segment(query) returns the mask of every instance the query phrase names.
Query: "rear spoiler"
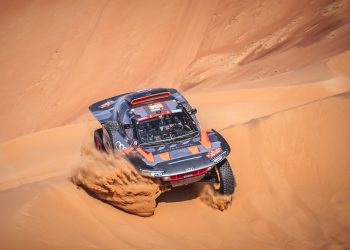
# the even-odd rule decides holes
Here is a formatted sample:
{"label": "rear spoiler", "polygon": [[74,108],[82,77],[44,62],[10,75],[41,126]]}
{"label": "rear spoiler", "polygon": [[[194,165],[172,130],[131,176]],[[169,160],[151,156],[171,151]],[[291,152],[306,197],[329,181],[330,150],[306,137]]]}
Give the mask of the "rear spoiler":
{"label": "rear spoiler", "polygon": [[166,91],[168,92],[163,92],[151,94],[145,96],[139,97],[132,99],[131,99],[129,103],[132,105],[137,105],[143,103],[149,102],[155,100],[165,99],[169,97],[170,96],[170,92]]}
{"label": "rear spoiler", "polygon": [[114,110],[117,100],[125,95],[126,95],[130,93],[126,93],[120,95],[111,97],[97,102],[89,106],[89,109],[96,119],[102,124],[106,122],[107,121],[112,120]]}

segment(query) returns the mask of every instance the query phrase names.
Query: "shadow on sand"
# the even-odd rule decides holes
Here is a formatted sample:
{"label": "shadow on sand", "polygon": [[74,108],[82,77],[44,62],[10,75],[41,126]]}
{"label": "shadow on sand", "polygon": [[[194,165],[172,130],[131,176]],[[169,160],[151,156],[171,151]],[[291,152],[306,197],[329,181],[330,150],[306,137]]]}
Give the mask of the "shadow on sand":
{"label": "shadow on sand", "polygon": [[195,199],[199,197],[200,185],[202,184],[198,183],[194,183],[186,186],[176,187],[170,190],[163,193],[157,198],[157,202],[159,203],[166,202],[166,203],[179,202]]}

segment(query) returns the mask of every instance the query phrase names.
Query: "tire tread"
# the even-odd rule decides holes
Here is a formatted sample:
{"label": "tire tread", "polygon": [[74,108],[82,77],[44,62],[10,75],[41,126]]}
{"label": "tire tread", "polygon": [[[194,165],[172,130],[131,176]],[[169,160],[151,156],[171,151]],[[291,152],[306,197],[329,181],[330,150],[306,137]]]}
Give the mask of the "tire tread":
{"label": "tire tread", "polygon": [[218,165],[218,170],[220,177],[220,193],[224,195],[232,195],[234,192],[236,184],[234,176],[230,165],[228,161],[226,160],[225,160],[219,164]]}

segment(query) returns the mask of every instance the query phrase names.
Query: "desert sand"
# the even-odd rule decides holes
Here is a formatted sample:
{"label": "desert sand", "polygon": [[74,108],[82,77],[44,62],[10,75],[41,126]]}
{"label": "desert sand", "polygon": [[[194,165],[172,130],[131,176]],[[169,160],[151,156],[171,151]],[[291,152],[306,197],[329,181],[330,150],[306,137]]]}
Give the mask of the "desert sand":
{"label": "desert sand", "polygon": [[[345,0],[327,1],[231,1],[217,0],[187,1],[183,0],[109,1],[65,1],[15,0],[0,3],[0,230],[0,249],[150,249],[350,249],[350,153],[350,2]],[[131,214],[92,197],[71,182],[71,177],[82,165],[86,156],[82,148],[92,145],[92,131],[99,126],[87,109],[88,105],[101,99],[122,93],[152,87],[174,87],[180,90],[197,109],[202,126],[220,131],[230,143],[232,152],[229,158],[237,180],[237,187],[230,207],[224,211],[217,210],[203,202],[195,185],[178,188],[160,195],[154,215],[146,218]]]}

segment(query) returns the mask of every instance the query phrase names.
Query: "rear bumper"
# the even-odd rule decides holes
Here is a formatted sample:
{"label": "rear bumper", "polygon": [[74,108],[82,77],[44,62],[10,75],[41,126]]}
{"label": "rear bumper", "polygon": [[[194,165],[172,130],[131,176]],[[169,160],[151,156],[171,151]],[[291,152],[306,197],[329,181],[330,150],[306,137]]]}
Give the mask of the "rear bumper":
{"label": "rear bumper", "polygon": [[179,180],[174,181],[170,181],[168,182],[171,186],[172,187],[182,186],[197,182],[201,180],[205,175],[206,174],[202,174],[197,176],[192,177]]}
{"label": "rear bumper", "polygon": [[[194,156],[193,155],[189,156],[168,161],[161,162],[147,169],[145,168],[139,168],[141,175],[153,178],[156,177],[161,177],[165,181],[170,180],[165,177],[170,177],[176,175],[180,175],[189,173],[200,170],[206,168],[210,169],[218,163],[206,157],[206,153],[201,153],[203,154],[198,154]],[[223,160],[225,158],[225,154],[224,156],[219,160]]]}
{"label": "rear bumper", "polygon": [[[212,164],[212,163],[207,165],[196,167],[197,168],[191,167],[190,167],[185,170],[169,173],[167,171],[163,170],[153,169],[154,170],[143,169],[139,170],[139,173],[143,176],[151,178],[159,178],[164,181],[170,181],[171,179],[171,177],[181,175],[186,175],[199,171],[206,169],[208,171],[204,171],[206,172],[210,171],[216,164]],[[186,176],[183,178],[194,177],[192,176]]]}
{"label": "rear bumper", "polygon": [[170,176],[165,176],[158,178],[162,184],[162,186],[166,188],[165,189],[174,187],[187,185],[193,183],[200,181],[204,178],[206,174],[212,170],[213,166],[209,167],[207,167],[193,171],[176,175]]}
{"label": "rear bumper", "polygon": [[[201,153],[187,155],[183,157],[179,157],[164,161],[155,161],[153,165],[146,162],[148,161],[142,160],[140,163],[142,164],[135,164],[138,168],[141,175],[159,180],[164,186],[171,187],[186,185],[195,182],[197,182],[204,178],[207,172],[211,171],[217,164],[225,159],[229,153],[229,149],[226,147],[221,149],[219,144],[215,144],[213,141],[213,146],[211,150],[205,150],[201,149]],[[216,153],[211,154],[214,150],[220,148],[221,150]]]}

